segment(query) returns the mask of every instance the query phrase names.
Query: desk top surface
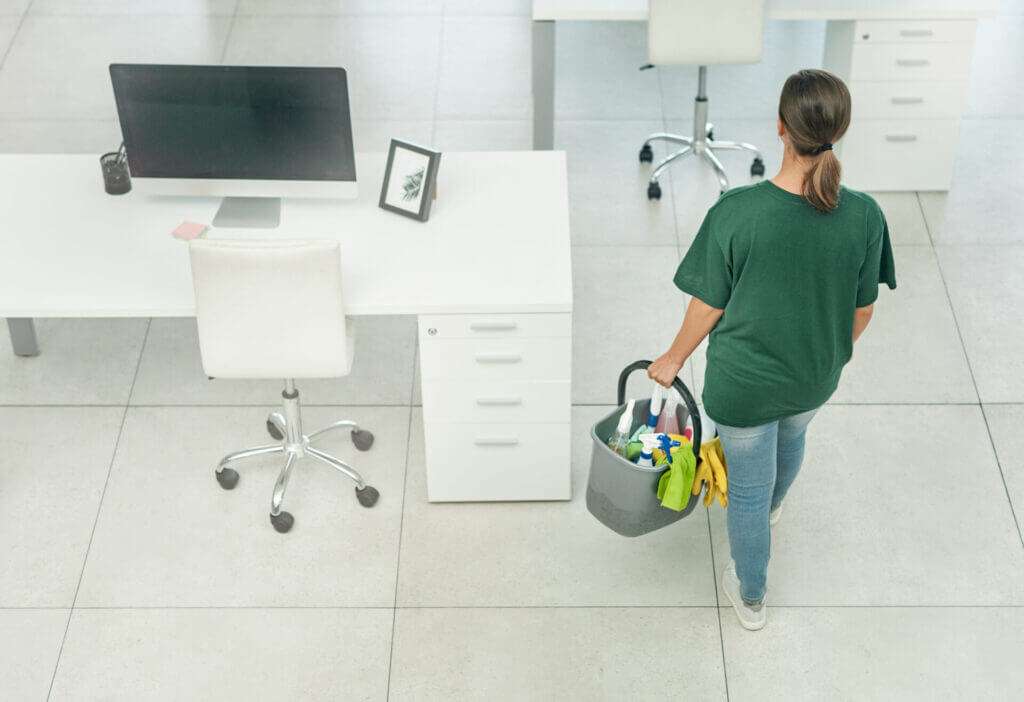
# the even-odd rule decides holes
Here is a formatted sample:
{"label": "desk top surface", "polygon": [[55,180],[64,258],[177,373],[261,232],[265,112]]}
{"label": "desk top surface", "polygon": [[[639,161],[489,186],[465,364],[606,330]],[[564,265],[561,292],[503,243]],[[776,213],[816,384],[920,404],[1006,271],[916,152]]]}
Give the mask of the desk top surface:
{"label": "desk top surface", "polygon": [[[438,178],[438,195],[428,222],[422,223],[380,209],[377,205],[387,154],[357,154],[360,198],[347,201],[284,199],[278,229],[211,229],[205,236],[230,239],[331,238],[341,241],[346,305],[351,314],[566,312],[573,308],[566,164],[563,152],[443,153]],[[0,317],[192,316],[195,312],[187,244],[169,235],[184,219],[209,224],[219,206],[220,198],[159,197],[137,194],[105,195],[97,155],[0,155],[0,190],[5,204],[0,236]]]}
{"label": "desk top surface", "polygon": [[[968,19],[993,15],[998,11],[998,0],[766,0],[766,13],[769,18],[785,20],[860,20],[883,19]],[[533,0],[533,20],[575,20],[646,21],[648,11],[648,0]]]}

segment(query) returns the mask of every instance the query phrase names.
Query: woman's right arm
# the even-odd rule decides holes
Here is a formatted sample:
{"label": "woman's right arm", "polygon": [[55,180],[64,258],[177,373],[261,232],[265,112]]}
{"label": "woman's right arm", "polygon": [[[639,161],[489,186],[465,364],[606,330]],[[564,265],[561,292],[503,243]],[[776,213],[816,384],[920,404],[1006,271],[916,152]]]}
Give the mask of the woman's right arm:
{"label": "woman's right arm", "polygon": [[873,315],[873,303],[863,307],[856,308],[854,316],[853,331],[853,340],[855,343],[867,327]]}

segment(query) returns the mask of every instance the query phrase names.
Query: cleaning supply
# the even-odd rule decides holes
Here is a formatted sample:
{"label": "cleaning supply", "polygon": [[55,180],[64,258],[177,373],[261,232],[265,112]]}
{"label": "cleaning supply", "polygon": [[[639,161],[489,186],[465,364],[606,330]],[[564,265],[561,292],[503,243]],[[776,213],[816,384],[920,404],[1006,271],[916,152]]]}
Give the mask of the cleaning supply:
{"label": "cleaning supply", "polygon": [[697,468],[692,488],[692,494],[699,494],[702,487],[706,483],[706,490],[704,500],[704,506],[709,507],[715,497],[723,508],[728,506],[728,490],[727,467],[719,436],[703,442],[700,449],[700,463]]}
{"label": "cleaning supply", "polygon": [[681,434],[677,412],[677,408],[679,401],[673,391],[666,401],[664,408],[659,417],[656,427],[656,432],[671,435],[677,435]]}
{"label": "cleaning supply", "polygon": [[676,511],[682,511],[688,506],[694,481],[697,461],[689,442],[681,445],[678,452],[670,449],[668,453],[669,468],[661,477],[658,484],[657,495],[663,507]]}
{"label": "cleaning supply", "polygon": [[673,447],[677,447],[681,444],[662,433],[649,433],[640,435],[640,441],[642,448],[637,465],[643,467],[654,467],[655,464],[653,456],[654,452],[660,448],[664,455],[669,453]]}
{"label": "cleaning supply", "polygon": [[[673,441],[671,452],[671,456],[675,456],[679,451],[689,451],[692,453],[691,443],[684,434],[668,434],[669,439]],[[672,462],[666,453],[660,448],[655,449],[653,457],[656,466]]]}
{"label": "cleaning supply", "polygon": [[636,430],[632,436],[630,441],[637,441],[642,434],[656,433],[656,429],[662,405],[662,387],[656,384],[652,394],[647,422]]}
{"label": "cleaning supply", "polygon": [[630,399],[627,404],[620,418],[614,434],[610,438],[607,443],[610,449],[617,454],[623,457],[627,457],[627,446],[629,442],[629,436],[632,426],[635,404],[635,399]]}

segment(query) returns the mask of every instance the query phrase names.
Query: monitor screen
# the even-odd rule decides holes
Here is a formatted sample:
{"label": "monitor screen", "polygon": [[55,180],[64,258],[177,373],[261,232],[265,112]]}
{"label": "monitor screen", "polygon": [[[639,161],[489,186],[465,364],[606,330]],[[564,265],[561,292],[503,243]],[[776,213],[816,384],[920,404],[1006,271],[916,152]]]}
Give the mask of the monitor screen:
{"label": "monitor screen", "polygon": [[356,181],[346,75],[341,68],[258,67],[112,64],[110,70],[131,175],[135,177],[218,179],[339,181]]}

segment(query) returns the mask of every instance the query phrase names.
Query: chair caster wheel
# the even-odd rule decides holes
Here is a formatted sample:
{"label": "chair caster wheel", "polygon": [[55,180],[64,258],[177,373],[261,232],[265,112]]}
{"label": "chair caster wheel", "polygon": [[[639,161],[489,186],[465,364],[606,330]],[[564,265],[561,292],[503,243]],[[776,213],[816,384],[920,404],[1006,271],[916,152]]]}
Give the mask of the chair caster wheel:
{"label": "chair caster wheel", "polygon": [[713,129],[709,129],[706,135],[707,140],[712,141],[715,139]]}
{"label": "chair caster wheel", "polygon": [[765,172],[765,166],[763,160],[759,157],[755,157],[750,168],[750,173],[752,177],[764,176]]}
{"label": "chair caster wheel", "polygon": [[651,182],[648,186],[647,193],[649,200],[661,200],[662,192],[659,183],[655,182]]}
{"label": "chair caster wheel", "polygon": [[268,417],[266,423],[266,428],[270,436],[276,440],[284,440],[284,435],[282,428],[284,425],[284,417],[278,412],[273,412]]}
{"label": "chair caster wheel", "polygon": [[358,429],[351,432],[351,436],[353,443],[358,450],[363,451],[367,451],[373,446],[375,436],[370,431],[363,429]]}
{"label": "chair caster wheel", "polygon": [[653,162],[653,151],[649,143],[645,143],[641,149],[639,153],[639,161],[642,163],[649,163]]}
{"label": "chair caster wheel", "polygon": [[379,498],[379,494],[378,490],[371,486],[368,485],[361,489],[357,488],[355,490],[358,501],[364,507],[369,508],[375,505]]}
{"label": "chair caster wheel", "polygon": [[230,468],[226,468],[221,471],[215,473],[216,479],[222,488],[226,490],[233,490],[239,481],[239,476],[238,472]]}
{"label": "chair caster wheel", "polygon": [[273,527],[278,533],[286,533],[291,530],[291,529],[294,524],[294,518],[290,513],[283,511],[276,515],[270,514],[270,520]]}

